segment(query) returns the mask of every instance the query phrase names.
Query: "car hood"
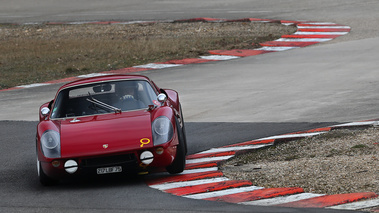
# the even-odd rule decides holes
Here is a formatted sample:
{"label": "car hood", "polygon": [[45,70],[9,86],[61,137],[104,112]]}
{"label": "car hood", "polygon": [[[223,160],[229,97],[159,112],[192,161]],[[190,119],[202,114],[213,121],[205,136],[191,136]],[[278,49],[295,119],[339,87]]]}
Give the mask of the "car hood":
{"label": "car hood", "polygon": [[60,124],[61,140],[61,154],[62,158],[70,158],[74,157],[98,155],[149,148],[153,147],[151,127],[151,118],[150,113],[143,110],[130,112],[125,112],[118,114],[110,114],[93,116],[62,120]]}

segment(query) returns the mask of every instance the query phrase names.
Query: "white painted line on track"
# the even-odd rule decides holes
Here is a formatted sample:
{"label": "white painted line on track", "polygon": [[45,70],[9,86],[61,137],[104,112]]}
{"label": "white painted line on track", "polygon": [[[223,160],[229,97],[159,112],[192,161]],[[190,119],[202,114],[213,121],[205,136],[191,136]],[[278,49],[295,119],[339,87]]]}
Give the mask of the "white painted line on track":
{"label": "white painted line on track", "polygon": [[200,58],[208,60],[229,60],[241,58],[237,56],[233,56],[219,55],[211,55],[209,56],[200,56]]}
{"label": "white painted line on track", "polygon": [[183,64],[161,64],[151,63],[149,64],[134,66],[136,68],[143,68],[156,69],[160,69],[174,67],[183,66]]}
{"label": "white painted line on track", "polygon": [[270,21],[260,20],[254,20],[250,22],[264,23],[270,23]]}
{"label": "white painted line on track", "polygon": [[232,151],[246,150],[253,149],[258,149],[267,146],[272,145],[270,144],[258,144],[260,145],[256,145],[240,146],[236,146],[220,148],[212,148],[208,150],[201,152],[200,152],[196,154],[213,153],[225,152]]}
{"label": "white painted line on track", "polygon": [[335,125],[331,127],[341,127],[356,126],[360,126],[373,125],[377,123],[379,121],[368,121],[364,122],[354,122],[343,124]]}
{"label": "white painted line on track", "polygon": [[[41,23],[35,22],[27,22],[29,23],[24,23],[24,25],[38,25]],[[9,16],[7,17],[11,17],[18,18],[23,16]]]}
{"label": "white painted line on track", "polygon": [[300,47],[292,47],[276,46],[266,46],[256,49],[257,50],[272,51],[284,51],[293,49],[298,48]]}
{"label": "white painted line on track", "polygon": [[276,41],[293,42],[324,42],[332,40],[331,38],[324,38],[326,39],[320,38],[301,38],[297,39],[299,38],[294,39],[288,38],[279,38],[281,39],[277,39]]}
{"label": "white painted line on track", "polygon": [[179,174],[183,175],[186,174],[191,174],[205,172],[214,171],[218,171],[218,167],[211,167],[209,168],[203,168],[195,169],[185,170]]}
{"label": "white painted line on track", "polygon": [[260,200],[243,202],[242,202],[238,204],[251,205],[266,206],[270,206],[282,204],[297,201],[312,198],[317,197],[324,196],[324,194],[302,193],[300,194],[292,195],[265,199]]}
{"label": "white painted line on track", "polygon": [[350,27],[348,26],[296,26],[300,29],[350,29]]}
{"label": "white painted line on track", "polygon": [[290,134],[274,136],[269,137],[260,139],[261,140],[279,139],[294,138],[300,138],[313,136],[323,134],[328,132],[326,131],[322,131],[324,132],[316,132],[308,133],[294,134]]}
{"label": "white painted line on track", "polygon": [[187,181],[168,183],[158,184],[154,185],[150,185],[151,188],[154,188],[160,190],[165,190],[175,188],[185,187],[190,186],[202,185],[204,184],[222,182],[226,181],[231,180],[225,177],[220,177],[222,178],[216,178],[197,180],[191,181]]}
{"label": "white painted line on track", "polygon": [[297,32],[296,32],[292,35],[342,35],[340,36],[348,34],[350,32],[305,32],[299,31]]}
{"label": "white painted line on track", "polygon": [[198,163],[211,162],[226,160],[234,156],[235,155],[231,155],[229,156],[213,157],[202,158],[192,159],[186,160],[186,164]]}
{"label": "white painted line on track", "polygon": [[379,206],[379,199],[372,199],[370,200],[360,201],[352,203],[343,204],[335,206],[329,207],[325,207],[328,208],[332,209],[347,210],[356,210],[370,208],[374,207]]}
{"label": "white painted line on track", "polygon": [[[187,174],[191,174],[207,172],[218,171],[218,167],[217,166],[215,167],[200,168],[194,169],[187,169],[180,173],[176,174],[176,176],[179,176]],[[167,175],[167,172],[156,172],[158,173],[153,173],[156,175]]]}
{"label": "white painted line on track", "polygon": [[248,187],[244,187],[229,189],[212,192],[201,193],[192,195],[182,196],[184,197],[194,199],[204,199],[208,198],[221,196],[235,194],[245,192],[253,191],[265,188],[263,187],[254,186],[250,186]]}
{"label": "white painted line on track", "polygon": [[34,83],[36,84],[25,85],[17,86],[17,88],[30,88],[43,86],[50,85],[49,83]]}
{"label": "white painted line on track", "polygon": [[336,23],[330,22],[305,22],[301,24],[317,25],[338,25]]}
{"label": "white painted line on track", "polygon": [[91,77],[104,76],[109,75],[111,74],[99,73],[90,73],[92,74],[81,75],[76,77],[83,78],[87,78]]}

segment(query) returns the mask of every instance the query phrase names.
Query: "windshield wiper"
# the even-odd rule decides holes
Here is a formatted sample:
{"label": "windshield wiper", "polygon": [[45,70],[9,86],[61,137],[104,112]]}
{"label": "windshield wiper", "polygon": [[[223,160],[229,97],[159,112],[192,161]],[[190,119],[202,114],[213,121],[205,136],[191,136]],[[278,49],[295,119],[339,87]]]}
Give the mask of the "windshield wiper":
{"label": "windshield wiper", "polygon": [[90,95],[90,98],[87,98],[86,100],[94,104],[107,109],[110,110],[114,111],[116,113],[120,113],[122,112],[121,109],[107,104],[98,100],[94,98]]}

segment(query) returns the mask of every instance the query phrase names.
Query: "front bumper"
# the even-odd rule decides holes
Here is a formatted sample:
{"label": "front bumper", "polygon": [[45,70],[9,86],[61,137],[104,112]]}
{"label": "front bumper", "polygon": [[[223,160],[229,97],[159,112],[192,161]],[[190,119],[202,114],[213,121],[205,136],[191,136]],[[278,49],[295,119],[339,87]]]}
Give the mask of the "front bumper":
{"label": "front bumper", "polygon": [[[115,153],[102,156],[96,156],[76,157],[64,159],[51,159],[46,162],[46,159],[41,161],[41,167],[46,175],[54,179],[63,179],[76,178],[77,176],[88,175],[97,175],[97,168],[103,168],[121,166],[122,168],[122,173],[127,174],[131,174],[144,173],[155,170],[158,168],[164,168],[172,164],[176,154],[176,145],[170,145],[173,143],[167,143],[167,144],[152,148],[125,153]],[[141,153],[146,152],[151,152],[153,160],[150,164],[144,164],[145,161],[141,160]],[[158,148],[163,149],[162,153],[158,152]],[[68,161],[77,163],[68,165]]]}

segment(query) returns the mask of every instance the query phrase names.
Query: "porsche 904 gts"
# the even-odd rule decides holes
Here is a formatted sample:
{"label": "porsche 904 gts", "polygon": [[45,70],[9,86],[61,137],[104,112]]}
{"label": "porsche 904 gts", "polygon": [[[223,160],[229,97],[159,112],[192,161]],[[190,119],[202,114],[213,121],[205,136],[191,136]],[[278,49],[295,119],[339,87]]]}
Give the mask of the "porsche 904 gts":
{"label": "porsche 904 gts", "polygon": [[138,75],[111,75],[84,79],[66,84],[59,89],[54,100],[44,104],[40,107],[39,120],[36,137],[37,165],[39,180],[44,185],[56,184],[59,180],[84,174],[103,175],[113,173],[146,173],[155,168],[165,168],[170,174],[181,173],[184,169],[187,150],[185,131],[182,112],[178,94],[175,90],[160,88],[146,76]]}

